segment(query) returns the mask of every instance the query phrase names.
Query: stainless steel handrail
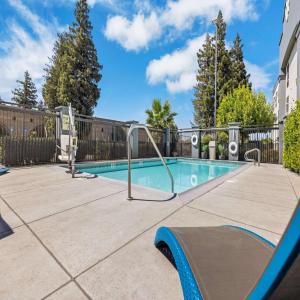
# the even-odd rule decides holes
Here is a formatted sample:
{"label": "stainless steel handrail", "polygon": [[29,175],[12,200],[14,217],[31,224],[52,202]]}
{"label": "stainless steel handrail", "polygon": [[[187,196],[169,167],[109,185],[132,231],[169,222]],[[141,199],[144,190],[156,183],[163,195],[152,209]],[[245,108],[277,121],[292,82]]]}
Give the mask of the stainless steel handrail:
{"label": "stainless steel handrail", "polygon": [[146,132],[155,149],[163,164],[166,169],[171,181],[171,189],[173,194],[174,192],[174,180],[169,168],[166,163],[157,146],[147,126],[146,125],[138,124],[131,124],[131,125],[128,132],[127,139],[128,162],[128,200],[133,199],[131,193],[131,143],[130,141],[131,135],[134,129],[145,129]]}
{"label": "stainless steel handrail", "polygon": [[256,151],[257,151],[258,155],[258,161],[257,159],[258,165],[259,166],[260,166],[261,158],[261,150],[257,148],[255,148],[250,150],[249,150],[245,152],[244,157],[246,161],[254,162],[254,166],[256,164],[256,160],[254,159],[252,159],[248,158],[248,154],[253,152]]}

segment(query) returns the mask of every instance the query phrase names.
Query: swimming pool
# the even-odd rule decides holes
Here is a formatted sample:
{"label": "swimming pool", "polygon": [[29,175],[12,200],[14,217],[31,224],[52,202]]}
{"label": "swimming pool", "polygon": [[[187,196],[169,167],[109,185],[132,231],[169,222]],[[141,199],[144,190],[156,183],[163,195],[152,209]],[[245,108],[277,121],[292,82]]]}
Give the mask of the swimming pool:
{"label": "swimming pool", "polygon": [[[240,167],[244,163],[233,162],[205,161],[207,160],[193,159],[172,158],[165,160],[174,178],[174,192],[177,193],[183,192],[189,189],[202,184],[215,178],[223,175]],[[147,159],[149,160],[136,160],[132,161],[132,183],[135,184],[157,189],[168,192],[171,192],[171,184],[170,179],[165,168],[160,160]],[[92,164],[77,165],[76,168],[79,171],[116,180],[127,181],[128,175],[128,166],[126,161],[119,162]]]}

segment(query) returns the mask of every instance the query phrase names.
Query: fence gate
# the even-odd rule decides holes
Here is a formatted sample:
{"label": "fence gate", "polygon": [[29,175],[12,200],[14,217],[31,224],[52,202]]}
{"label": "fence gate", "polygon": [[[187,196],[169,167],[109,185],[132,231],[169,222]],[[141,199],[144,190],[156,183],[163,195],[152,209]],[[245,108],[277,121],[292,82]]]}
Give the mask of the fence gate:
{"label": "fence gate", "polygon": [[[254,148],[257,148],[261,150],[261,163],[272,163],[276,164],[279,163],[279,126],[270,127],[266,128],[265,127],[259,128],[240,128],[240,136],[239,159],[244,161],[244,156],[245,152]],[[257,159],[257,155],[255,152],[252,157]]]}

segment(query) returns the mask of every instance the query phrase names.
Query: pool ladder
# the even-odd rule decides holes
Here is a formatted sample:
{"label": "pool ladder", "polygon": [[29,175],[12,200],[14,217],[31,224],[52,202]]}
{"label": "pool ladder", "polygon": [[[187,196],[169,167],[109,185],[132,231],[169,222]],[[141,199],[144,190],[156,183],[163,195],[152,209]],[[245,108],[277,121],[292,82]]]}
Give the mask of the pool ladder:
{"label": "pool ladder", "polygon": [[256,160],[254,159],[248,158],[248,154],[253,153],[251,152],[257,151],[258,155],[258,159],[257,160],[258,166],[260,166],[261,158],[261,150],[257,148],[256,148],[246,151],[244,155],[245,161],[252,162],[254,162],[254,165],[256,165]]}
{"label": "pool ladder", "polygon": [[133,198],[131,192],[131,138],[130,140],[132,133],[135,129],[144,129],[146,132],[158,155],[167,171],[169,178],[170,176],[171,184],[171,190],[173,194],[174,192],[174,180],[169,168],[167,165],[165,160],[161,154],[149,130],[147,126],[146,125],[138,124],[131,124],[127,137],[127,142],[128,162],[128,200],[132,200]]}

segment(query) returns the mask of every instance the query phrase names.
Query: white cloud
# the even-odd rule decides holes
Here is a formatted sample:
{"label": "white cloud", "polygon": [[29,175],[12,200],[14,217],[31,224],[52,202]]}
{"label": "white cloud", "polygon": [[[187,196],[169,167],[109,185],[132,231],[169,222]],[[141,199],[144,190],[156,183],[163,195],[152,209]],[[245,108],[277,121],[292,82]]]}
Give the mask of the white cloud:
{"label": "white cloud", "polygon": [[88,4],[92,6],[94,6],[96,4],[113,5],[114,3],[114,1],[112,0],[88,0]]}
{"label": "white cloud", "polygon": [[216,17],[219,10],[223,11],[225,21],[229,22],[234,19],[239,19],[243,20],[250,19],[257,19],[256,9],[255,4],[256,0],[211,0],[207,1],[191,0],[168,0],[164,8],[155,7],[148,1],[135,0],[135,7],[138,12],[132,19],[119,15],[109,17],[106,24],[105,33],[106,37],[119,43],[127,50],[132,50],[137,51],[148,47],[151,42],[161,36],[164,30],[173,29],[179,32],[190,28],[197,19],[209,21]]}
{"label": "white cloud", "polygon": [[182,30],[190,27],[197,18],[203,18],[207,21],[211,21],[213,19],[217,16],[219,10],[221,10],[223,14],[225,21],[229,22],[233,19],[239,19],[243,20],[248,19],[256,19],[257,17],[253,0],[211,0],[207,1],[191,0],[178,0],[176,1],[170,0],[167,2],[167,6],[162,16],[162,20],[164,24],[173,26],[177,29]]}
{"label": "white cloud", "polygon": [[169,92],[174,93],[186,91],[191,90],[195,84],[196,80],[197,60],[196,54],[199,48],[201,48],[205,40],[206,34],[188,41],[185,47],[181,49],[176,50],[170,54],[166,54],[159,59],[152,60],[149,64],[146,71],[147,79],[150,84],[165,83],[167,88]]}
{"label": "white cloud", "polygon": [[[158,59],[153,60],[148,64],[146,72],[148,83],[152,85],[162,83],[166,85],[167,90],[171,93],[178,93],[192,90],[196,82],[196,72],[198,67],[196,53],[202,46],[205,41],[206,34],[188,41],[184,48],[175,50],[174,52],[165,55]],[[247,71],[250,75],[250,79],[255,89],[258,90],[268,91],[270,89],[271,79],[271,74],[267,72],[264,68],[245,60],[245,63]]]}
{"label": "white cloud", "polygon": [[137,51],[143,48],[147,48],[148,44],[153,40],[158,37],[159,37],[161,32],[160,27],[156,13],[152,12],[147,18],[142,14],[136,14],[130,22],[127,18],[122,16],[118,16],[110,17],[107,22],[105,32],[105,36],[110,40],[114,40],[118,42],[127,50],[132,50]]}
{"label": "white cloud", "polygon": [[27,32],[14,20],[9,22],[7,28],[8,31],[7,38],[1,41],[0,48],[2,51],[0,58],[1,71],[0,90],[0,94],[4,99],[9,100],[11,96],[11,90],[15,88],[16,84],[16,80],[21,80],[24,76],[24,72],[28,70],[40,93],[44,73],[43,69],[46,63],[48,63],[48,59],[52,54],[52,50],[56,37],[57,31],[61,30],[59,29],[56,24],[49,24],[42,22],[38,16],[33,13],[19,0],[10,0],[11,5],[27,23],[34,33],[33,35]]}
{"label": "white cloud", "polygon": [[247,71],[250,75],[250,81],[252,82],[254,89],[258,90],[262,90],[267,91],[269,88],[270,90],[271,78],[271,74],[267,72],[264,68],[257,65],[249,62],[250,61],[245,60],[245,64]]}

